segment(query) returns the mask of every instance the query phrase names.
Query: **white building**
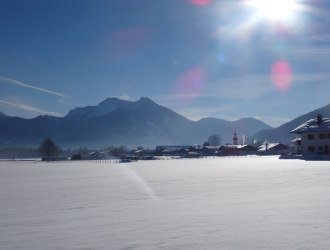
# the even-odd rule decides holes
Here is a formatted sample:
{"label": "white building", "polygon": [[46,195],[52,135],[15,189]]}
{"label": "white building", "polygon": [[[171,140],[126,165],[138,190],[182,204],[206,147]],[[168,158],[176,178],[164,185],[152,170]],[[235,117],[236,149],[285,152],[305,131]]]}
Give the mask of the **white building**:
{"label": "white building", "polygon": [[291,149],[291,153],[299,155],[303,154],[302,153],[301,138],[299,137],[296,138],[290,141],[291,145],[290,144]]}
{"label": "white building", "polygon": [[299,150],[303,155],[314,154],[325,154],[329,155],[330,153],[329,148],[330,150],[330,118],[324,118],[323,119],[321,115],[317,115],[317,117],[313,119],[307,121],[298,127],[292,130],[291,133],[295,133],[299,134],[301,138],[300,142],[297,138],[293,143],[298,143],[301,145],[296,145]]}

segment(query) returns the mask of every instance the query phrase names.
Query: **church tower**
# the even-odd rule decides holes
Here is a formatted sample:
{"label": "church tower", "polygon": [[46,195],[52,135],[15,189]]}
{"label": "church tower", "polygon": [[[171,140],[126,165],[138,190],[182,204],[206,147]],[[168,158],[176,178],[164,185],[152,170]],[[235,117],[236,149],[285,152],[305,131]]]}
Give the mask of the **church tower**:
{"label": "church tower", "polygon": [[238,141],[237,134],[235,131],[233,139],[233,145],[238,145]]}

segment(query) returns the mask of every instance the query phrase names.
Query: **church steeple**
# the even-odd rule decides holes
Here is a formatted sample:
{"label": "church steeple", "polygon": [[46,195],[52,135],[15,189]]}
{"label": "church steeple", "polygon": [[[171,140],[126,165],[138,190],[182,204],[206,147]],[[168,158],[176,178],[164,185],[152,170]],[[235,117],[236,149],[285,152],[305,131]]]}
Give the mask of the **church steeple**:
{"label": "church steeple", "polygon": [[235,131],[233,139],[233,145],[238,145],[238,141],[237,134]]}

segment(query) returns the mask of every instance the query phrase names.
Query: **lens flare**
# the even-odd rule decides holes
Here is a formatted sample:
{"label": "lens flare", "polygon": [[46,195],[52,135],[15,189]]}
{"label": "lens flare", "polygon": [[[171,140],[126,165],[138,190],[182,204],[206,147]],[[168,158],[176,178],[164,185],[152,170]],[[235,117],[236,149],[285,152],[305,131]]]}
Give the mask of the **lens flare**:
{"label": "lens flare", "polygon": [[111,59],[118,60],[125,60],[133,58],[137,56],[141,53],[145,47],[150,37],[150,30],[145,27],[133,27],[125,29],[118,30],[111,33],[107,42],[107,46],[108,54]]}
{"label": "lens flare", "polygon": [[225,53],[221,52],[220,52],[217,57],[219,63],[223,64],[226,63],[226,57]]}
{"label": "lens flare", "polygon": [[212,2],[210,1],[212,0],[189,0],[189,2],[195,5],[202,6],[206,5]]}
{"label": "lens flare", "polygon": [[285,92],[289,90],[292,84],[293,76],[293,72],[289,64],[285,61],[279,61],[275,63],[274,63],[271,70],[271,76],[272,82],[276,89]]}
{"label": "lens flare", "polygon": [[173,96],[180,100],[182,102],[189,102],[198,97],[204,88],[206,84],[206,73],[203,67],[199,66],[194,68],[193,68],[183,73],[177,80],[175,88],[175,92]]}

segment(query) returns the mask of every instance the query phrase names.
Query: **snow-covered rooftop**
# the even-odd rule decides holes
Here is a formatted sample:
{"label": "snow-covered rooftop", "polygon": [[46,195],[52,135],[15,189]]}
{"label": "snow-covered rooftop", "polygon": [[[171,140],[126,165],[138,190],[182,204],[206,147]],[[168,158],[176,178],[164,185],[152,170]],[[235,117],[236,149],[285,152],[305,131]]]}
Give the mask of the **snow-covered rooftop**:
{"label": "snow-covered rooftop", "polygon": [[330,131],[330,118],[322,118],[322,120],[320,123],[317,118],[315,118],[307,121],[301,125],[289,132],[291,133],[295,133],[299,134],[309,132],[317,132]]}
{"label": "snow-covered rooftop", "polygon": [[226,145],[225,148],[233,148],[242,149],[250,147],[254,147],[253,146],[246,144],[244,145]]}
{"label": "snow-covered rooftop", "polygon": [[259,152],[269,150],[279,145],[281,143],[266,143],[262,145],[258,148],[258,150]]}
{"label": "snow-covered rooftop", "polygon": [[301,139],[302,138],[298,137],[294,139],[289,142],[293,142],[291,143],[296,142],[301,141]]}

